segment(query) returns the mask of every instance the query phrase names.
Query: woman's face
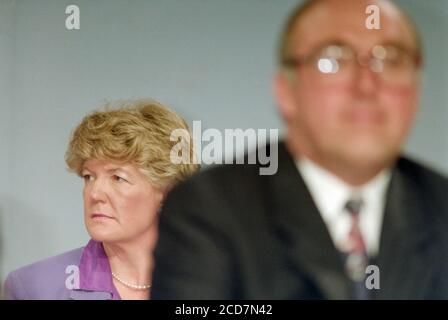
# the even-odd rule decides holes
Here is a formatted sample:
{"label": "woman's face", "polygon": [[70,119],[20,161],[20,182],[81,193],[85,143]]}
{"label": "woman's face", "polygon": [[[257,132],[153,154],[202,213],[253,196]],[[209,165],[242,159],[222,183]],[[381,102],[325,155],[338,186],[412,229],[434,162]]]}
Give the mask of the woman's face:
{"label": "woman's face", "polygon": [[83,169],[81,173],[84,180],[83,196],[84,200],[84,218],[87,231],[94,240],[104,242],[127,242],[153,236],[156,231],[157,214],[164,196],[163,192],[153,187],[146,176],[133,164],[103,160],[89,159],[84,162]]}

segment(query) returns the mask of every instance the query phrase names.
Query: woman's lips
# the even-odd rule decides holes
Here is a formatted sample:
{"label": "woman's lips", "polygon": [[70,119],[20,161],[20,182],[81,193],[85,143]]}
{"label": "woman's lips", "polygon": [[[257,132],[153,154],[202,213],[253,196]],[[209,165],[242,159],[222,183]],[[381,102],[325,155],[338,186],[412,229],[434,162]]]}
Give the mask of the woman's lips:
{"label": "woman's lips", "polygon": [[92,219],[113,219],[113,217],[100,213],[93,213],[91,216]]}

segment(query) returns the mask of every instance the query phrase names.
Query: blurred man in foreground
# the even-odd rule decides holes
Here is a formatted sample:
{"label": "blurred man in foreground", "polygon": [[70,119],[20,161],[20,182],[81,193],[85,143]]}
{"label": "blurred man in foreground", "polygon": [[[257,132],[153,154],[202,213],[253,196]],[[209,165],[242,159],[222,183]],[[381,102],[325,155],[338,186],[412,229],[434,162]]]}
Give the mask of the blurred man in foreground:
{"label": "blurred man in foreground", "polygon": [[[280,46],[278,70],[274,83],[276,98],[287,128],[286,140],[278,145],[278,172],[271,176],[261,176],[256,165],[220,166],[204,172],[174,189],[166,201],[160,221],[160,238],[156,251],[156,265],[153,288],[153,298],[182,299],[415,299],[448,298],[448,284],[443,274],[448,267],[447,217],[448,213],[447,180],[440,175],[402,156],[402,147],[414,119],[418,105],[422,50],[418,35],[410,19],[390,1],[344,0],[309,0],[294,12],[285,27]],[[368,29],[366,8],[372,4],[380,11],[380,29]]]}

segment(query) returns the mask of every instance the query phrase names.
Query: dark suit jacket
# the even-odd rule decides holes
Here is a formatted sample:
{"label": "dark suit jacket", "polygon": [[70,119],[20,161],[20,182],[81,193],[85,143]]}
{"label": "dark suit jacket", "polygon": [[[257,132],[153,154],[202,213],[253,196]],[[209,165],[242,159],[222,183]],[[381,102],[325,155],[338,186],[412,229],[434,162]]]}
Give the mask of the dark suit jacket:
{"label": "dark suit jacket", "polygon": [[[351,298],[350,283],[344,273],[342,260],[331,239],[327,229],[292,159],[284,145],[279,144],[279,165],[277,174],[270,176],[259,176],[259,165],[223,165],[203,171],[174,189],[166,200],[160,218],[160,237],[155,253],[156,265],[152,293],[153,299],[347,299]],[[415,299],[448,298],[448,218],[448,179],[405,158],[399,158],[395,164],[388,190],[378,257],[375,262],[380,271],[380,289],[372,291],[372,297],[382,299]]]}

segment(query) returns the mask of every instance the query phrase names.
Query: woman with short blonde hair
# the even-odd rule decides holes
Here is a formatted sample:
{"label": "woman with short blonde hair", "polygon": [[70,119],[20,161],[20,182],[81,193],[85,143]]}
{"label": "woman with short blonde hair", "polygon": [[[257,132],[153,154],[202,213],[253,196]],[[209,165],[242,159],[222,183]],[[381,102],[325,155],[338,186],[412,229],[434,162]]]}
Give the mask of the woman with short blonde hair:
{"label": "woman with short blonde hair", "polygon": [[[175,164],[170,157],[172,148],[180,142],[170,139],[172,132],[177,129],[188,130],[188,126],[182,118],[166,107],[152,100],[129,100],[110,103],[100,110],[87,115],[75,129],[71,137],[66,155],[66,162],[69,169],[84,179],[83,199],[84,203],[84,221],[91,239],[85,247],[43,260],[9,273],[5,285],[7,299],[150,299],[151,274],[154,264],[152,253],[157,239],[157,216],[166,193],[177,183],[185,179],[198,169],[198,165],[193,163]],[[192,146],[192,140],[182,142]],[[67,270],[77,271],[67,276]]]}

